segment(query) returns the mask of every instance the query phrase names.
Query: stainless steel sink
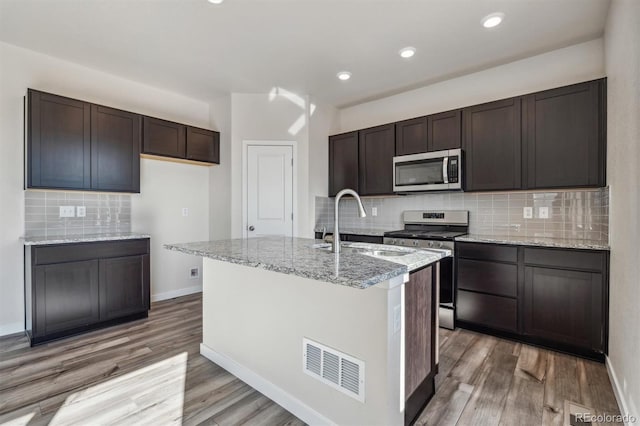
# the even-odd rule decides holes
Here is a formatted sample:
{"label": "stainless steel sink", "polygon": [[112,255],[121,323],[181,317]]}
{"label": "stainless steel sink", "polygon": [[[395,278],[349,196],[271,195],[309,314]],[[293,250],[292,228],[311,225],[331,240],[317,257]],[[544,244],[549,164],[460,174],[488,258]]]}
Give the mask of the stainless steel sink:
{"label": "stainless steel sink", "polygon": [[400,256],[404,256],[409,254],[413,252],[405,251],[381,250],[373,250],[371,251],[364,251],[363,254],[371,255],[374,256],[393,257]]}
{"label": "stainless steel sink", "polygon": [[[340,244],[342,253],[356,253],[376,257],[397,257],[407,255],[416,251],[412,249],[386,250],[371,246],[365,243],[344,242]],[[332,247],[330,243],[319,243],[311,245],[312,248],[327,251],[331,251]]]}

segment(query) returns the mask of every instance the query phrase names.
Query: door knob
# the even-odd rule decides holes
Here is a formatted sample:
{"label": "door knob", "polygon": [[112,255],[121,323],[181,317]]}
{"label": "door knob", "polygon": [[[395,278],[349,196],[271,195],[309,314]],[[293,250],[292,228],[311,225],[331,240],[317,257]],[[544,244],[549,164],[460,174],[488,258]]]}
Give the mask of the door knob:
{"label": "door knob", "polygon": [[252,225],[248,227],[249,231],[254,231],[255,230],[254,225],[253,227]]}

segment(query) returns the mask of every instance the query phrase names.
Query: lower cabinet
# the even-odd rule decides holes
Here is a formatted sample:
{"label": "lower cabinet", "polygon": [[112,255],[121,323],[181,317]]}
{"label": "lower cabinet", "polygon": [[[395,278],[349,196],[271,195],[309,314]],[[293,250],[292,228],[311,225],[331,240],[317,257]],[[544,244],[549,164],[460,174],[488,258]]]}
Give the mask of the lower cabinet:
{"label": "lower cabinet", "polygon": [[27,331],[32,345],[129,320],[146,317],[150,305],[149,292],[150,284],[149,239],[34,246],[25,246],[25,280]]}
{"label": "lower cabinet", "polygon": [[591,358],[602,359],[607,352],[608,299],[608,268],[609,254],[605,251],[513,246],[478,243],[457,243],[457,318],[459,326],[493,332],[524,341]]}
{"label": "lower cabinet", "polygon": [[405,424],[412,424],[436,391],[434,379],[437,370],[436,341],[437,289],[434,271],[435,266],[429,266],[410,273],[409,280],[405,285],[405,410]]}

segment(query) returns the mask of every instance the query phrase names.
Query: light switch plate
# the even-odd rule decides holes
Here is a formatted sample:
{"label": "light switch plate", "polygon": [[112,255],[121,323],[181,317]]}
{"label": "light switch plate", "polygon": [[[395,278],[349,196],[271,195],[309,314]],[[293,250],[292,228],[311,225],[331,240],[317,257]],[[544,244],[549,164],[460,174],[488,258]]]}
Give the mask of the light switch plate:
{"label": "light switch plate", "polygon": [[372,216],[376,217],[378,213],[377,208],[378,207],[372,207],[371,212]]}
{"label": "light switch plate", "polygon": [[531,207],[524,207],[523,210],[523,218],[528,219],[534,218],[533,217],[533,208]]}
{"label": "light switch plate", "polygon": [[60,206],[59,209],[59,217],[75,217],[75,207],[73,206]]}
{"label": "light switch plate", "polygon": [[86,217],[86,207],[84,206],[77,206],[76,209],[76,216],[79,217]]}
{"label": "light switch plate", "polygon": [[539,218],[544,219],[548,219],[549,217],[549,211],[548,207],[540,207],[539,210]]}

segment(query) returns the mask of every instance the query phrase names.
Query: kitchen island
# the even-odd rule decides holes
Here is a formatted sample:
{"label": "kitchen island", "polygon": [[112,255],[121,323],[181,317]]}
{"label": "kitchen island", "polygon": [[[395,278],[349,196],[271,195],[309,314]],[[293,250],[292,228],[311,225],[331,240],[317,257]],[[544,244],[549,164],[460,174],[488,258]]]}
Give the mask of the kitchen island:
{"label": "kitchen island", "polygon": [[274,237],[164,245],[167,249],[203,257],[203,338],[201,354],[227,370],[310,424],[369,424],[402,425],[412,420],[432,395],[437,362],[437,262],[449,253],[361,243],[344,244],[340,255],[333,254],[326,243],[310,239]]}

